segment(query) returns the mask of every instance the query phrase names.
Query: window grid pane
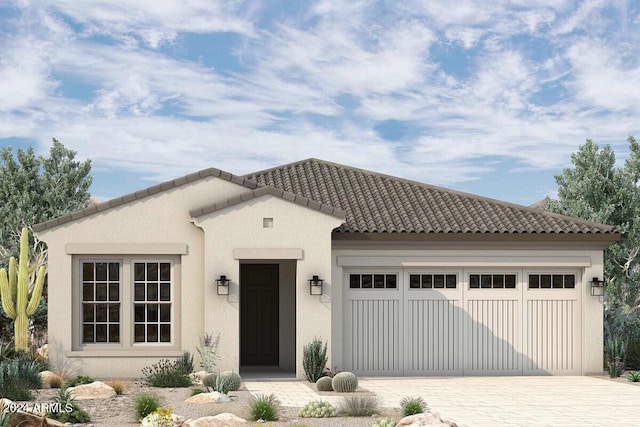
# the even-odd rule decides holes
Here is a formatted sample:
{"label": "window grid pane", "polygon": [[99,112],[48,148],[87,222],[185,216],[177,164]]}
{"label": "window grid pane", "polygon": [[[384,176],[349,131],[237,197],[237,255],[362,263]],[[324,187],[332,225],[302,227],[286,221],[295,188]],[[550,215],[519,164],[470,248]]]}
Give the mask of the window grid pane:
{"label": "window grid pane", "polygon": [[160,342],[171,343],[171,314],[172,310],[171,297],[171,264],[166,262],[135,262],[134,267],[134,329],[134,343],[156,343]]}
{"label": "window grid pane", "polygon": [[120,312],[121,306],[119,297],[120,293],[120,264],[112,262],[83,262],[81,267],[82,275],[81,309],[82,313],[82,344],[105,343],[120,343]]}
{"label": "window grid pane", "polygon": [[[354,274],[349,274],[349,289],[397,289],[397,274]],[[161,296],[160,301],[164,301],[162,298],[162,287],[161,289]]]}
{"label": "window grid pane", "polygon": [[575,274],[529,274],[529,289],[575,289]]}

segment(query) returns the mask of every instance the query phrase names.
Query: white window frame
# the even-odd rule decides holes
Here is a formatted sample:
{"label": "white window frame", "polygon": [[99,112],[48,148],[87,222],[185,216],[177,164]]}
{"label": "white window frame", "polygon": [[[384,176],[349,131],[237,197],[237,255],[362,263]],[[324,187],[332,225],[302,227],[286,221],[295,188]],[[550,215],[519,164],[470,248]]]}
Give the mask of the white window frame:
{"label": "white window frame", "polygon": [[[181,288],[181,257],[177,255],[151,255],[145,256],[121,256],[79,255],[73,256],[73,279],[72,346],[74,351],[169,350],[180,350],[180,332],[181,306],[180,302]],[[82,268],[83,262],[116,262],[120,264],[120,343],[82,343]],[[171,266],[171,319],[170,324],[171,342],[134,343],[134,271],[133,267],[135,262],[169,262]]]}

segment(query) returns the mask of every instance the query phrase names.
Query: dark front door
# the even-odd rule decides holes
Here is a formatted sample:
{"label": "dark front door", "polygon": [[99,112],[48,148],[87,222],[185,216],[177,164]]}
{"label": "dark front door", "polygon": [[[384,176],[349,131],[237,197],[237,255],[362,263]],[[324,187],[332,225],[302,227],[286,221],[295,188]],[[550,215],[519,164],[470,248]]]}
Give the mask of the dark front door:
{"label": "dark front door", "polygon": [[279,266],[275,264],[241,264],[240,299],[240,343],[241,365],[279,365]]}

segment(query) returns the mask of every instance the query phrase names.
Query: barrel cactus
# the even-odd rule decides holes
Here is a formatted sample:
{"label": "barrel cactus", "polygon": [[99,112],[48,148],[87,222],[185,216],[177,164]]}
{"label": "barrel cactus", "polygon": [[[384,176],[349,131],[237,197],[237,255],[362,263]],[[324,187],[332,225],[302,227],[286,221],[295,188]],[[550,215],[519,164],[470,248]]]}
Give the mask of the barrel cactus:
{"label": "barrel cactus", "polygon": [[216,384],[217,375],[215,374],[207,374],[207,375],[203,377],[202,381],[203,385],[204,386],[208,388],[214,388]]}
{"label": "barrel cactus", "polygon": [[232,371],[223,371],[220,375],[221,379],[223,379],[228,386],[229,391],[236,391],[240,388],[241,382],[241,377],[239,374]]}
{"label": "barrel cactus", "polygon": [[318,418],[331,417],[336,416],[337,411],[330,403],[322,400],[318,400],[310,402],[306,405],[299,411],[298,416],[306,418]]}
{"label": "barrel cactus", "polygon": [[352,392],[356,391],[358,385],[358,381],[356,375],[350,372],[341,372],[333,377],[332,382],[332,387],[334,391],[342,393],[347,392]]}
{"label": "barrel cactus", "polygon": [[330,377],[325,376],[320,378],[316,381],[316,386],[318,391],[333,391],[332,382],[332,378]]}

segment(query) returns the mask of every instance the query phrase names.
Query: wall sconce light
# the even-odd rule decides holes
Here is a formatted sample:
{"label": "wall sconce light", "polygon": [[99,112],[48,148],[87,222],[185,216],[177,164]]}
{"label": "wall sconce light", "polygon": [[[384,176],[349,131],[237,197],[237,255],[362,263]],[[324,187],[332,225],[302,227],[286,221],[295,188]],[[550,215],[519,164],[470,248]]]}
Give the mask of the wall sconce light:
{"label": "wall sconce light", "polygon": [[310,295],[322,295],[323,291],[322,286],[323,288],[323,282],[324,280],[319,278],[319,276],[313,274],[312,279],[309,280],[310,290]]}
{"label": "wall sconce light", "polygon": [[604,280],[599,280],[599,278],[597,277],[593,277],[591,283],[590,281],[591,289],[591,295],[594,296],[603,296],[604,294]]}
{"label": "wall sconce light", "polygon": [[217,290],[217,294],[220,295],[228,295],[229,293],[229,284],[230,280],[224,275],[221,275],[219,279],[216,279]]}

